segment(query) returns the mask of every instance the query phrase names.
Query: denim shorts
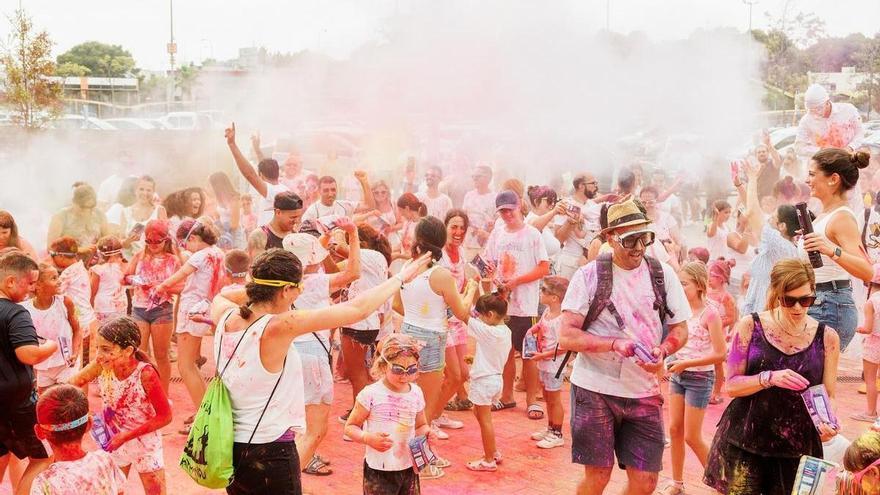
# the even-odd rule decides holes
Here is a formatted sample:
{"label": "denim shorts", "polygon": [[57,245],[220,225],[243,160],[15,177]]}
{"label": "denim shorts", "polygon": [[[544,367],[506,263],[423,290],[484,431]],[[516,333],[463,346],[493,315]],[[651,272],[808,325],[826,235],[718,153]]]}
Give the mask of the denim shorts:
{"label": "denim shorts", "polygon": [[685,399],[685,403],[689,406],[700,409],[705,409],[710,400],[715,380],[715,375],[714,371],[686,371],[680,373],[672,374],[669,381],[669,390],[670,394],[684,395]]}
{"label": "denim shorts", "polygon": [[174,314],[173,306],[170,302],[166,302],[149,310],[145,308],[133,307],[132,312],[133,318],[137,321],[153,324],[159,324],[172,323]]}
{"label": "denim shorts", "polygon": [[642,398],[625,398],[593,392],[571,384],[571,410],[572,462],[587,466],[613,468],[615,456],[621,468],[631,467],[640,471],[661,472],[665,440],[662,415],[663,399],[660,395]]}
{"label": "denim shorts", "polygon": [[858,321],[858,314],[854,302],[852,288],[848,287],[831,290],[817,290],[817,298],[814,304],[808,311],[809,316],[835,330],[839,335],[841,352],[845,350],[854,336]]}
{"label": "denim shorts", "polygon": [[561,374],[559,378],[556,378],[556,370],[548,371],[539,370],[539,379],[543,389],[549,392],[556,392],[561,390],[563,382],[563,375]]}
{"label": "denim shorts", "polygon": [[426,329],[405,322],[401,325],[400,333],[411,337],[420,342],[425,346],[420,350],[419,365],[419,371],[424,373],[429,372],[434,372],[443,370],[445,366],[445,353],[447,334],[446,330],[432,330]]}

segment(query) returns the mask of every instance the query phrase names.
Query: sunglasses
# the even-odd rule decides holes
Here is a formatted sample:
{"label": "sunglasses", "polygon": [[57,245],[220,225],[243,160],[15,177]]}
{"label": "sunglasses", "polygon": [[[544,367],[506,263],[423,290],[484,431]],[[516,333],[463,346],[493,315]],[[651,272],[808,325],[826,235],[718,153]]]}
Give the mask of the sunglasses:
{"label": "sunglasses", "polygon": [[[407,376],[412,376],[417,374],[419,370],[418,363],[410,366],[406,367],[390,362],[384,355],[380,353],[380,357],[390,366],[391,373],[400,376],[406,375]],[[408,354],[413,355],[410,353],[406,351],[394,355],[396,356],[403,354]]]}
{"label": "sunglasses", "polygon": [[148,245],[159,245],[163,244],[167,241],[167,237],[166,239],[146,239],[144,242]]}
{"label": "sunglasses", "polygon": [[652,232],[642,232],[640,233],[625,234],[618,237],[618,242],[626,249],[634,249],[640,241],[645,248],[653,244],[655,240],[655,234]]}
{"label": "sunglasses", "polygon": [[816,295],[812,295],[808,296],[798,297],[788,296],[784,296],[780,297],[780,302],[783,307],[789,308],[794,307],[795,304],[799,304],[803,308],[808,308],[812,306],[816,299]]}
{"label": "sunglasses", "polygon": [[861,470],[857,472],[852,474],[852,481],[851,486],[861,489],[861,481],[864,476],[871,468],[876,467],[880,468],[880,459],[876,459],[873,463]]}

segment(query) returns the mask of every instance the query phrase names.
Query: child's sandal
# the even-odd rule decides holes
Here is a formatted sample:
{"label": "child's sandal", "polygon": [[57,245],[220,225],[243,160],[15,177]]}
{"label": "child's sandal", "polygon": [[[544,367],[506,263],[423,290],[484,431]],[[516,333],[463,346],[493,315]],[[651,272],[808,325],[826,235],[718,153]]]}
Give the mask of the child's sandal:
{"label": "child's sandal", "polygon": [[474,471],[491,472],[497,471],[497,463],[494,461],[490,463],[481,458],[477,460],[469,462],[466,465],[467,469]]}

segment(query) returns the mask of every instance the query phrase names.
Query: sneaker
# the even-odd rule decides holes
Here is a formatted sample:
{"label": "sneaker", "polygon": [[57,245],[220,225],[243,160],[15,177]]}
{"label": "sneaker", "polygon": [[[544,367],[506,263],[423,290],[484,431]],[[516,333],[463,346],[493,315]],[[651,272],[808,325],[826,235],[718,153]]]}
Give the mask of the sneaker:
{"label": "sneaker", "polygon": [[433,464],[429,464],[428,466],[419,473],[420,480],[427,480],[436,479],[441,477],[445,474],[442,469]]}
{"label": "sneaker", "polygon": [[460,429],[464,427],[464,423],[450,418],[445,414],[441,414],[437,419],[433,421],[433,424],[440,428],[453,429]]}
{"label": "sneaker", "polygon": [[351,414],[352,410],[350,408],[345,414],[338,417],[339,422],[342,424],[346,424],[350,414]]}
{"label": "sneaker", "polygon": [[436,424],[432,424],[432,426],[431,431],[434,437],[440,440],[447,440],[450,438],[448,434],[441,430]]}
{"label": "sneaker", "polygon": [[673,481],[659,492],[659,495],[685,495],[684,484],[682,483],[678,483]]}
{"label": "sneaker", "polygon": [[442,457],[438,456],[437,456],[434,462],[432,462],[433,465],[439,468],[444,469],[448,468],[452,466],[452,463],[448,460]]}
{"label": "sneaker", "polygon": [[562,436],[551,432],[547,432],[549,433],[541,440],[536,443],[537,447],[544,449],[549,449],[564,446],[564,440]]}
{"label": "sneaker", "polygon": [[550,432],[549,428],[545,428],[547,429],[540,430],[535,432],[531,434],[531,439],[537,441],[543,440],[546,436],[550,434]]}
{"label": "sneaker", "polygon": [[466,463],[466,468],[473,471],[477,471],[492,472],[497,471],[497,464],[494,460],[491,462],[487,462],[481,458],[480,459]]}

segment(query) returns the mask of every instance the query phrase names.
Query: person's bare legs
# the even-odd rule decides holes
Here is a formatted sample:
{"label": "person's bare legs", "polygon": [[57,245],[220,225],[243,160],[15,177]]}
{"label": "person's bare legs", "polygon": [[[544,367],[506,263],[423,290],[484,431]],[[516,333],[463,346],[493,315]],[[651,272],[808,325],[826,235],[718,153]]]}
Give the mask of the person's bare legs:
{"label": "person's bare legs", "polygon": [[[162,386],[167,396],[171,375],[170,349],[171,343],[171,335],[174,329],[170,321],[166,323],[155,323],[151,326],[151,330],[153,353]],[[197,358],[201,355],[198,348],[197,353]]]}
{"label": "person's bare legs", "polygon": [[488,463],[494,462],[497,450],[494,431],[494,426],[492,420],[491,406],[486,406],[474,405],[474,413],[480,428],[481,438],[484,451],[484,461]]}
{"label": "person's bare legs", "polygon": [[683,473],[685,454],[685,410],[684,395],[673,393],[669,393],[669,415],[670,425],[669,429],[670,441],[670,449],[672,469],[672,478],[674,482],[683,482]]}
{"label": "person's bare legs", "polygon": [[604,467],[584,466],[584,476],[578,485],[576,495],[602,495],[610,479],[613,467]]}
{"label": "person's bare legs", "polygon": [[178,370],[190,396],[194,406],[198,409],[206,389],[205,383],[198,369],[196,362],[200,356],[200,351],[202,338],[194,336],[188,333],[178,333]]}
{"label": "person's bare legs", "polygon": [[330,405],[326,404],[310,404],[305,406],[306,418],[306,431],[302,439],[297,441],[296,445],[300,461],[300,469],[304,469],[308,466],[320,443],[326,435],[328,428],[328,421],[330,410]]}
{"label": "person's bare legs", "polygon": [[164,469],[162,469],[148,473],[138,473],[143,485],[145,495],[166,495],[166,479]]}
{"label": "person's bare legs", "polygon": [[501,402],[506,403],[514,402],[514,390],[513,390],[516,372],[515,350],[511,349],[504,367],[502,375],[503,381],[502,392],[500,400]]}
{"label": "person's bare legs", "polygon": [[702,426],[705,413],[705,409],[693,407],[685,404],[684,413],[684,441],[697,457],[704,469],[708,461],[709,446],[704,440],[702,436]]}
{"label": "person's bare legs", "polygon": [[540,385],[539,380],[537,365],[535,361],[528,359],[522,359],[522,373],[526,388],[526,405],[538,404],[537,397]]}
{"label": "person's bare legs", "polygon": [[455,393],[462,383],[460,365],[455,347],[446,347],[445,352],[446,365],[443,371],[443,380],[436,405],[435,410],[426,410],[428,415],[427,419],[429,422],[438,418],[443,412],[446,405]]}
{"label": "person's bare legs", "polygon": [[[425,411],[434,411],[439,401],[439,394],[442,386],[443,376],[443,369],[435,371],[420,373],[416,382],[423,391],[425,400]],[[428,418],[429,423],[434,418]]]}
{"label": "person's bare legs", "polygon": [[627,467],[626,471],[627,473],[627,484],[623,493],[626,495],[651,495],[656,488],[659,473],[642,471]]}
{"label": "person's bare legs", "polygon": [[864,381],[866,386],[866,394],[867,406],[866,411],[868,415],[875,416],[877,415],[877,399],[878,393],[877,384],[878,364],[873,363],[863,360]]}
{"label": "person's bare legs", "polygon": [[353,400],[357,398],[358,393],[371,382],[370,376],[365,365],[365,357],[368,346],[360,343],[346,335],[341,335],[341,346],[346,373],[351,383]]}
{"label": "person's bare legs", "polygon": [[462,402],[468,400],[468,392],[465,385],[469,380],[469,376],[470,368],[466,361],[467,349],[467,344],[455,345],[456,355],[459,363],[459,367],[461,374],[461,384],[456,392],[457,399]]}

